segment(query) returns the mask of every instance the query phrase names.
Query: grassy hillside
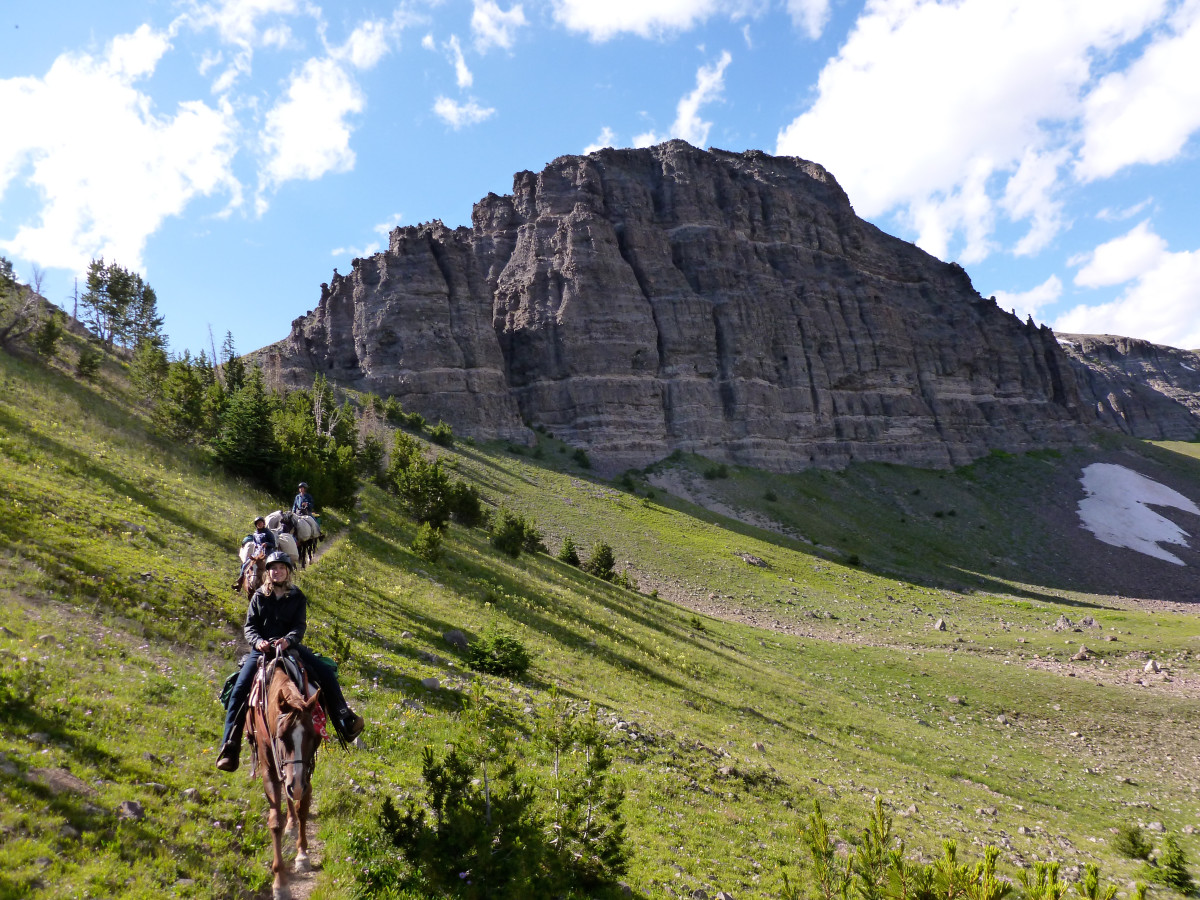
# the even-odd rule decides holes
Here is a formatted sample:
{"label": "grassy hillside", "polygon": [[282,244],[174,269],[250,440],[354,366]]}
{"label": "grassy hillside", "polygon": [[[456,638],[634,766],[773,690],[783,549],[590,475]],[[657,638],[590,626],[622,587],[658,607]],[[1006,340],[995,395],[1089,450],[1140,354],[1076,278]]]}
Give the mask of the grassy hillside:
{"label": "grassy hillside", "polygon": [[[619,589],[542,554],[511,559],[493,550],[485,532],[450,526],[442,560],[430,564],[407,549],[417,530],[388,495],[371,485],[322,559],[298,579],[311,598],[310,643],[339,657],[347,694],[369,721],[359,750],[323,750],[316,785],[325,862],[314,896],[351,898],[393,861],[371,839],[384,797],[421,796],[421,750],[459,739],[475,676],[442,635],[456,627],[472,639],[502,627],[528,647],[534,664],[521,682],[483,675],[482,691],[505,712],[536,791],[548,791],[550,754],[536,736],[559,702],[597,714],[613,752],[633,857],[624,880],[643,898],[726,890],[738,898],[781,896],[781,868],[799,860],[798,825],[816,797],[833,821],[855,827],[879,793],[912,851],[938,855],[942,837],[954,837],[972,862],[987,842],[1003,848],[1002,872],[1052,858],[1071,868],[1096,860],[1115,883],[1128,884],[1137,867],[1111,850],[1112,826],[1161,821],[1192,859],[1199,854],[1196,764],[1200,621],[1178,604],[1141,604],[1104,593],[1069,566],[1072,551],[1045,545],[1061,515],[1032,513],[1077,480],[1081,463],[1121,453],[1181,484],[1200,485],[1200,463],[1168,448],[1098,447],[1063,456],[996,457],[951,474],[879,466],[785,478],[740,470],[704,479],[708,462],[682,459],[620,484],[595,480],[549,435],[536,447],[428,446],[488,498],[537,520],[552,551],[568,533],[585,550],[606,539],[642,590]],[[0,354],[0,492],[3,496],[0,609],[0,897],[234,897],[266,887],[269,852],[260,789],[241,772],[227,777],[211,767],[222,715],[214,695],[236,657],[244,604],[229,592],[236,544],[254,513],[281,503],[218,473],[201,453],[157,440],[112,361],[96,385]],[[1099,627],[1054,631],[1059,616],[1093,618]],[[725,517],[665,491],[663,484],[741,518]],[[120,817],[125,801],[137,801],[142,817]],[[1072,663],[1081,642],[1097,656]],[[1166,673],[1142,672],[1151,657]]]}

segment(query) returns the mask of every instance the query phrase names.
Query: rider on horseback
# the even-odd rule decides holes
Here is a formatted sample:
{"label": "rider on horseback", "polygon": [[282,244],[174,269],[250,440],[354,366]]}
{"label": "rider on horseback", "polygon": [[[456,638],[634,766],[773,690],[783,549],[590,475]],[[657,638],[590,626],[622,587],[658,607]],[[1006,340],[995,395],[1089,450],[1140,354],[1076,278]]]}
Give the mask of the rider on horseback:
{"label": "rider on horseback", "polygon": [[298,515],[306,515],[310,516],[314,515],[315,509],[315,501],[312,495],[308,491],[308,484],[305,482],[301,482],[298,487],[299,492],[294,499],[292,507],[292,512]]}
{"label": "rider on horseback", "polygon": [[238,767],[247,700],[258,665],[259,658],[273,645],[278,652],[294,650],[328,702],[328,708],[337,711],[335,725],[345,740],[352,741],[361,733],[365,721],[350,709],[344,698],[334,671],[300,643],[305,634],[307,597],[291,581],[293,565],[286,552],[274,552],[267,559],[268,581],[251,597],[244,628],[245,636],[252,649],[244,660],[229,701],[221,746],[216,766],[223,771],[235,771]]}
{"label": "rider on horseback", "polygon": [[274,552],[277,548],[274,534],[267,527],[264,517],[258,516],[254,521],[255,531],[242,541],[244,545],[253,541],[254,547],[248,554],[240,570],[238,579],[231,585],[234,591],[240,590],[247,571],[256,558],[260,558]]}

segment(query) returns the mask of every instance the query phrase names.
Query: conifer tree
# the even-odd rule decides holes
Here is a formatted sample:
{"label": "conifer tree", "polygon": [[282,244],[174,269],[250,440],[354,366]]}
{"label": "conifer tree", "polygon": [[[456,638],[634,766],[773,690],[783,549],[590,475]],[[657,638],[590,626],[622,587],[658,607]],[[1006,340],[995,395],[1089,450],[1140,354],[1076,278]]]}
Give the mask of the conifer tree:
{"label": "conifer tree", "polygon": [[162,381],[157,404],[154,410],[154,420],[160,431],[172,440],[184,441],[193,439],[202,425],[204,387],[189,353],[185,351],[184,357],[171,362]]}
{"label": "conifer tree", "polygon": [[280,450],[271,418],[271,407],[261,370],[257,367],[251,370],[244,386],[229,398],[228,405],[221,422],[221,428],[213,442],[213,448],[218,459],[227,470],[247,476],[265,484],[272,484],[272,476],[280,460]]}

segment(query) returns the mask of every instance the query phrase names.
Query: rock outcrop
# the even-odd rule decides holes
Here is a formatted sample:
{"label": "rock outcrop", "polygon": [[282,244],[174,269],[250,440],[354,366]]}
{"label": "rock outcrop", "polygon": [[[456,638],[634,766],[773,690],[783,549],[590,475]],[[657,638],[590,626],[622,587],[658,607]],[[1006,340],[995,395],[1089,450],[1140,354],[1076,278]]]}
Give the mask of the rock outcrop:
{"label": "rock outcrop", "polygon": [[1200,439],[1200,354],[1132,338],[1107,335],[1060,334],[1058,339],[1074,365],[1083,400],[1094,407],[1100,421],[1142,439],[1191,441]]}
{"label": "rock outcrop", "polygon": [[674,141],[644,150],[611,150],[557,159],[539,173],[518,173],[510,196],[489,195],[475,206],[470,229],[431,224],[393,230],[387,251],[353,262],[353,271],[322,286],[318,308],[294,322],[288,338],[256,353],[270,375],[293,384],[309,384],[316,371],[345,386],[392,396],[431,419],[446,419],[461,433],[520,441],[538,424],[587,452],[607,472],[647,464],[677,449],[779,471],[871,460],[937,467],[963,463],[995,449],[1013,451],[1078,443],[1097,417],[1092,397],[1081,398],[1076,371],[1049,329],[1022,322],[977,294],[961,267],[943,262],[859,219],[833,176],[816,163],[753,152],[705,151]]}

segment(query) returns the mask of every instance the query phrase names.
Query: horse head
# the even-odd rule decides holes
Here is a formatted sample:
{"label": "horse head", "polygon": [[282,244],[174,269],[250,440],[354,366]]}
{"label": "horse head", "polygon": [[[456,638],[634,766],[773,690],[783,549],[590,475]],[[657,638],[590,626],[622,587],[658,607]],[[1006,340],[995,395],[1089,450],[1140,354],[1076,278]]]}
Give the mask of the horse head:
{"label": "horse head", "polygon": [[320,702],[319,691],[306,699],[289,678],[279,699],[279,715],[274,728],[275,752],[279,770],[279,776],[288,800],[296,804],[310,788],[314,758],[320,743],[320,737],[314,721],[314,715]]}

